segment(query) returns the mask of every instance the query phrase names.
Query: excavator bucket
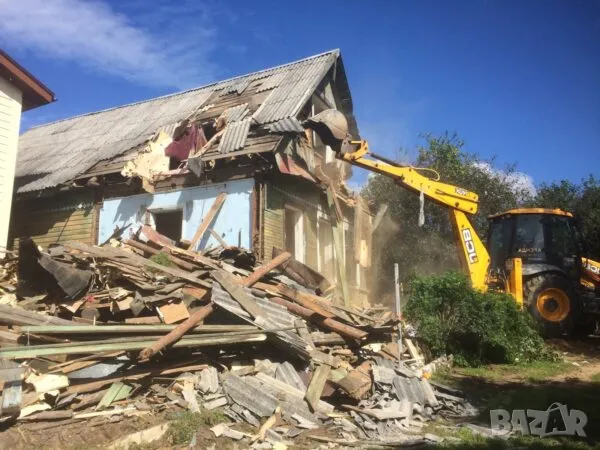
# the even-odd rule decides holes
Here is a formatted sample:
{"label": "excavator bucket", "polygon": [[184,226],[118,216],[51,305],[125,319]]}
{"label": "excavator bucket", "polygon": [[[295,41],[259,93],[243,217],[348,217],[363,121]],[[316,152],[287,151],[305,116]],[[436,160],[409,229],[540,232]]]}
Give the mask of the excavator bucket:
{"label": "excavator bucket", "polygon": [[305,128],[312,129],[319,137],[324,144],[332,148],[334,151],[339,152],[343,142],[346,138],[348,134],[348,123],[344,114],[336,109],[328,109],[304,121],[303,125]]}

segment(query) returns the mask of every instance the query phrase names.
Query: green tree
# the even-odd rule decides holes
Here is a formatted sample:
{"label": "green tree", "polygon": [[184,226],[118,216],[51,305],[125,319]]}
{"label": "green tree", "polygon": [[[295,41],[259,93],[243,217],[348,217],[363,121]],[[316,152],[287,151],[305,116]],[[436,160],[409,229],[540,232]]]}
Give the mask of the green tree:
{"label": "green tree", "polygon": [[551,208],[559,208],[574,213],[581,225],[583,237],[588,255],[594,259],[600,259],[600,182],[592,174],[578,185],[566,180],[543,184],[539,187],[536,198],[530,202],[532,206]]}
{"label": "green tree", "polygon": [[[391,269],[395,262],[399,263],[401,276],[405,280],[414,275],[430,274],[459,269],[456,244],[448,213],[448,209],[426,200],[424,209],[426,221],[423,227],[418,227],[419,205],[419,196],[395,184],[393,180],[383,175],[370,176],[369,181],[362,194],[370,200],[376,208],[383,204],[388,204],[388,216],[375,235],[375,275],[381,292],[388,292],[393,279]],[[440,180],[469,190],[479,195],[479,212],[471,219],[480,236],[484,235],[487,225],[487,216],[517,206],[528,199],[530,195],[526,188],[515,184],[511,176],[516,171],[513,166],[501,171],[493,170],[493,160],[482,160],[464,150],[464,142],[455,135],[446,134],[439,136],[425,135],[425,145],[417,147],[418,155],[413,165],[420,168],[431,169],[439,174]],[[424,170],[423,174],[435,176],[434,172]]]}

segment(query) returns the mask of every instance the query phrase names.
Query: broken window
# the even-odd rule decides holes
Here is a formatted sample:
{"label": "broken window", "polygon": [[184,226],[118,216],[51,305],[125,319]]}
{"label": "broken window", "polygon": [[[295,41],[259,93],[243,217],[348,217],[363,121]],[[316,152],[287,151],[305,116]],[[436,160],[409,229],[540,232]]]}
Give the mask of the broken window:
{"label": "broken window", "polygon": [[161,234],[177,242],[181,240],[182,236],[183,218],[183,212],[182,208],[177,210],[163,211],[152,212],[154,222],[155,230]]}
{"label": "broken window", "polygon": [[291,253],[296,260],[303,263],[305,262],[305,250],[304,219],[302,211],[298,209],[289,206],[285,206],[285,238],[286,250]]}

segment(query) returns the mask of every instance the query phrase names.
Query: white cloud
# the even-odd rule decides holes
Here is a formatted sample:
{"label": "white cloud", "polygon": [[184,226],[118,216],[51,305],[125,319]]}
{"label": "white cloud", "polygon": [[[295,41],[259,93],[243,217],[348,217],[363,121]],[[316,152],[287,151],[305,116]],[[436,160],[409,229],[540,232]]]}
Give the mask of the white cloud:
{"label": "white cloud", "polygon": [[120,77],[135,82],[153,86],[184,88],[203,84],[213,80],[216,75],[216,65],[211,62],[210,53],[214,50],[216,41],[215,29],[209,22],[209,10],[201,3],[193,1],[166,5],[160,2],[124,3],[128,14],[117,11],[105,2],[77,0],[0,0],[0,42],[4,40],[4,45],[32,50],[37,56],[77,63],[86,68]]}
{"label": "white cloud", "polygon": [[514,193],[522,193],[524,192],[530,194],[531,196],[535,196],[537,191],[532,177],[524,172],[508,172],[492,167],[488,162],[478,162],[473,165],[484,171],[505,181],[511,185]]}

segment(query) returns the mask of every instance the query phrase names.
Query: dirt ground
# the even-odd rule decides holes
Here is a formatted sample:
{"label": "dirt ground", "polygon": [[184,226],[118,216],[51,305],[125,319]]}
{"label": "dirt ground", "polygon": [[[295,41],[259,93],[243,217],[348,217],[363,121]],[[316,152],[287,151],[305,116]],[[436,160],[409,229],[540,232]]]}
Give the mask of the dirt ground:
{"label": "dirt ground", "polygon": [[[489,408],[532,408],[545,409],[554,402],[564,402],[571,408],[580,408],[588,414],[590,424],[600,423],[600,345],[600,338],[591,338],[584,341],[554,340],[549,343],[560,356],[561,361],[550,363],[534,363],[514,366],[502,365],[489,366],[473,369],[454,369],[438,376],[438,380],[463,390],[473,403],[481,409],[482,424],[489,419]],[[164,422],[172,418],[172,413],[146,413],[137,417],[118,417],[112,420],[100,417],[85,421],[67,421],[32,423],[21,423],[8,427],[0,428],[0,449],[86,449],[105,448],[117,439]],[[232,441],[222,438],[216,441],[209,430],[210,425],[204,425],[199,428],[196,438],[196,448],[206,448],[216,443],[215,448],[234,448]],[[142,446],[137,449],[176,448],[187,448],[188,445],[172,446],[164,439],[151,446]],[[591,443],[600,441],[600,431],[590,427]],[[300,448],[311,448],[311,442],[301,438],[297,441]]]}

